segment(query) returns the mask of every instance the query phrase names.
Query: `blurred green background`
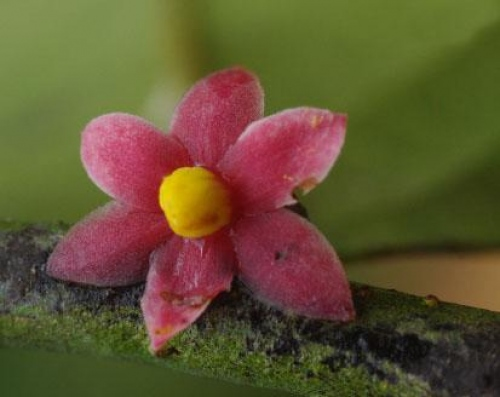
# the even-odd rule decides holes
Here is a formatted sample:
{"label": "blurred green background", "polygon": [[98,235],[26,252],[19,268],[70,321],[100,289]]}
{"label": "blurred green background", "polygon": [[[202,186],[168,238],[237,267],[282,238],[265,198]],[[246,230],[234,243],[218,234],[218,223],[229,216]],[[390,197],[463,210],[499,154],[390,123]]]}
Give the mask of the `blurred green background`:
{"label": "blurred green background", "polygon": [[[176,103],[191,83],[212,71],[239,63],[257,72],[266,91],[266,115],[288,107],[311,105],[349,113],[348,135],[344,151],[328,180],[304,199],[312,218],[344,257],[358,260],[347,267],[352,279],[382,284],[390,282],[394,288],[419,291],[426,280],[434,280],[432,293],[439,294],[449,287],[460,295],[475,295],[475,290],[464,289],[463,273],[475,275],[483,289],[497,291],[500,263],[494,255],[485,262],[476,256],[451,258],[446,255],[447,271],[433,273],[443,262],[443,257],[400,261],[418,266],[416,271],[383,267],[360,257],[373,252],[460,247],[488,248],[500,246],[500,155],[500,3],[496,0],[351,1],[347,0],[209,0],[173,1],[147,0],[136,2],[84,0],[25,0],[21,2],[5,0],[0,3],[0,187],[0,217],[26,221],[75,221],[108,199],[85,176],[79,157],[80,130],[93,117],[116,110],[138,114],[165,128]],[[45,375],[35,389],[51,395],[130,395],[144,389],[144,395],[175,394],[192,386],[226,395],[266,396],[271,392],[201,381],[138,366],[0,349],[0,395],[28,395],[28,385],[20,380]],[[110,385],[116,377],[127,381],[137,376],[137,386]],[[464,261],[469,271],[461,271]]]}

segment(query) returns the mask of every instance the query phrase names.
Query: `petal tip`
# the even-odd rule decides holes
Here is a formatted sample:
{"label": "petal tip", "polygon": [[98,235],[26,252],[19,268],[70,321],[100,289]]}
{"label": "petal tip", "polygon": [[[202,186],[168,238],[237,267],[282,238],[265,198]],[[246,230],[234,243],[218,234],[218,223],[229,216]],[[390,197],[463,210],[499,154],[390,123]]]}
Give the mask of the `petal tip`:
{"label": "petal tip", "polygon": [[337,321],[343,322],[346,323],[352,322],[356,320],[356,312],[353,303],[351,299],[349,299],[349,301],[344,304],[340,311],[341,312],[339,316]]}
{"label": "petal tip", "polygon": [[149,350],[151,354],[157,356],[161,356],[164,352],[167,347],[168,343],[177,333],[173,331],[172,327],[163,327],[165,328],[153,330],[149,332],[149,340],[150,338]]}
{"label": "petal tip", "polygon": [[339,302],[338,308],[335,313],[331,313],[336,317],[331,319],[341,322],[346,323],[352,322],[356,320],[356,312],[352,298],[352,293],[350,287],[348,283],[346,283],[345,290],[343,298],[339,296],[337,299]]}
{"label": "petal tip", "polygon": [[[201,81],[207,84],[219,98],[229,98],[238,91],[240,96],[244,97],[248,96],[251,91],[252,93],[251,97],[262,98],[264,94],[263,89],[257,76],[257,75],[241,66],[236,66],[214,72]],[[257,115],[262,117],[263,109],[263,101],[259,101],[258,111]],[[252,119],[256,119],[259,117],[252,117]]]}
{"label": "petal tip", "polygon": [[243,84],[251,82],[258,81],[258,78],[255,73],[240,65],[235,65],[230,67],[213,73],[206,78],[209,79],[217,76],[224,79],[229,82],[236,84]]}
{"label": "petal tip", "polygon": [[347,133],[346,132],[348,120],[348,115],[343,113],[334,113],[334,125],[337,131],[343,134]]}
{"label": "petal tip", "polygon": [[60,256],[57,251],[57,245],[56,248],[52,253],[47,260],[46,267],[46,274],[51,277],[53,278],[60,279],[62,278],[61,265]]}

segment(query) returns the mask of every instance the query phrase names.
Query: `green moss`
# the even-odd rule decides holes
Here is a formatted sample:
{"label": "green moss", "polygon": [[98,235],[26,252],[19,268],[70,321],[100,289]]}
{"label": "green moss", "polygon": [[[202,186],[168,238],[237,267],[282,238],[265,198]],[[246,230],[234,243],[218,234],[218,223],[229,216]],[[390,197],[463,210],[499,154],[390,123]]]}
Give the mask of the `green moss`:
{"label": "green moss", "polygon": [[[299,357],[295,358],[289,356],[273,357],[262,351],[249,352],[244,342],[248,331],[244,323],[234,324],[233,332],[220,332],[216,329],[201,332],[194,326],[173,340],[167,357],[157,358],[147,353],[147,337],[143,326],[136,321],[126,319],[138,315],[137,309],[121,309],[117,311],[106,311],[95,315],[84,309],[76,309],[57,316],[36,307],[24,306],[16,308],[10,316],[0,316],[0,329],[9,329],[8,338],[4,334],[1,345],[22,347],[26,346],[75,353],[91,354],[108,357],[121,357],[175,368],[205,376],[215,377],[262,387],[277,388],[312,396],[350,396],[354,390],[373,395],[400,395],[403,390],[408,396],[421,395],[425,387],[418,381],[412,382],[402,374],[396,386],[380,380],[361,368],[342,368],[333,373],[326,368],[323,361],[334,352],[316,343],[305,344]],[[414,395],[407,392],[414,389]]]}

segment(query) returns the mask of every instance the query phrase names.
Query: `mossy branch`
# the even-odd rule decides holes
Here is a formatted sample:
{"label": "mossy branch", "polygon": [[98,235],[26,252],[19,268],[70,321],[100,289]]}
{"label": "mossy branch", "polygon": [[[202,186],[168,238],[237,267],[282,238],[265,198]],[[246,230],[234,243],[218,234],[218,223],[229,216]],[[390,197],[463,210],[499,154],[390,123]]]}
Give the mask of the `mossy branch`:
{"label": "mossy branch", "polygon": [[63,228],[31,226],[0,232],[0,346],[39,348],[64,352],[76,352],[132,360],[185,370],[207,376],[291,391],[304,396],[351,396],[355,395],[390,396],[448,395],[453,396],[500,395],[500,314],[436,301],[356,284],[353,288],[358,318],[353,324],[340,325],[324,321],[310,320],[280,312],[254,300],[244,287],[236,283],[232,291],[217,298],[205,314],[189,329],[174,339],[163,357],[152,357],[147,350],[147,339],[138,304],[144,285],[121,288],[93,288],[58,282],[45,275],[44,267],[49,253],[62,234]]}

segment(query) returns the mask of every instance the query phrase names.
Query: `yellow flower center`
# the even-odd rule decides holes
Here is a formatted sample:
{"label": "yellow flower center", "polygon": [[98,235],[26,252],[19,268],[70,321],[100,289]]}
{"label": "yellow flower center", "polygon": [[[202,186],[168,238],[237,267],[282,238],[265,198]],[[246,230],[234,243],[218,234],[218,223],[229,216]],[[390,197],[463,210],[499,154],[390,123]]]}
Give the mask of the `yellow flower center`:
{"label": "yellow flower center", "polygon": [[198,238],[212,234],[229,223],[231,219],[232,209],[229,191],[220,179],[213,173],[202,167],[182,167],[164,178],[159,190],[159,201],[162,209],[172,230],[179,236],[191,238]]}

